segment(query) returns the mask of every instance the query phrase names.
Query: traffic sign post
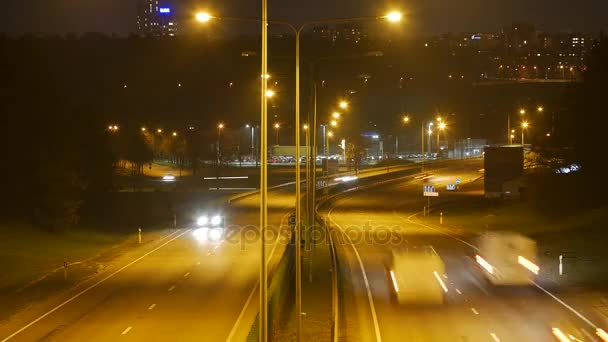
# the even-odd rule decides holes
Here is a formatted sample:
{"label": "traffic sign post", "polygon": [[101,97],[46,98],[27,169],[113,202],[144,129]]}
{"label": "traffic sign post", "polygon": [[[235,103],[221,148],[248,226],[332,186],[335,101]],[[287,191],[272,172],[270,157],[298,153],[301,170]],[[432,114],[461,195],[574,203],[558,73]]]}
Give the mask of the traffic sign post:
{"label": "traffic sign post", "polygon": [[454,184],[447,184],[446,186],[446,190],[451,191],[455,191],[456,189],[456,185]]}
{"label": "traffic sign post", "polygon": [[431,206],[430,199],[432,197],[438,197],[440,193],[438,193],[433,185],[424,185],[423,192],[423,196],[428,198],[427,199],[427,204],[426,211],[427,215],[426,216],[430,215]]}

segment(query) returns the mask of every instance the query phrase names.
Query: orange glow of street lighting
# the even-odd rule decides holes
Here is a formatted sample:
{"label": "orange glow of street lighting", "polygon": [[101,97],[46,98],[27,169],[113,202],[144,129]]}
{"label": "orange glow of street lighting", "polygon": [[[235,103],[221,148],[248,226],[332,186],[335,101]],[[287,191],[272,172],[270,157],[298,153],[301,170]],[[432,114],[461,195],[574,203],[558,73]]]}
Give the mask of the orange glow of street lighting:
{"label": "orange glow of street lighting", "polygon": [[163,131],[163,130],[159,128],[158,130],[157,128],[157,133],[162,133]]}
{"label": "orange glow of street lighting", "polygon": [[195,16],[196,20],[202,23],[205,23],[211,20],[213,17],[212,15],[206,12],[198,12]]}
{"label": "orange glow of street lighting", "polygon": [[523,122],[522,124],[522,128],[523,128],[525,129],[529,127],[529,123],[527,122]]}
{"label": "orange glow of street lighting", "polygon": [[266,94],[267,99],[268,98],[272,98],[275,94],[275,93],[272,89],[268,89],[265,94]]}
{"label": "orange glow of street lighting", "polygon": [[304,130],[306,130],[310,127],[306,124],[304,124],[303,127]]}
{"label": "orange glow of street lighting", "polygon": [[279,123],[275,123],[274,126],[275,129],[279,129],[280,128],[280,124]]}
{"label": "orange glow of street lighting", "polygon": [[332,115],[333,118],[338,119],[340,118],[340,113],[336,112],[335,111]]}
{"label": "orange glow of street lighting", "polygon": [[445,130],[447,126],[445,122],[441,122],[439,125],[439,129],[441,130]]}
{"label": "orange glow of street lighting", "polygon": [[403,122],[405,123],[409,123],[410,121],[410,117],[408,116],[404,116],[403,118]]}
{"label": "orange glow of street lighting", "polygon": [[146,130],[146,127],[141,127],[141,131],[144,132],[146,132],[147,128]]}
{"label": "orange glow of street lighting", "polygon": [[524,115],[526,113],[525,109],[520,109],[519,112],[519,114]]}
{"label": "orange glow of street lighting", "polygon": [[388,21],[393,22],[399,22],[401,21],[403,16],[401,12],[395,11],[391,11],[393,12],[389,12],[385,17]]}
{"label": "orange glow of street lighting", "polygon": [[333,132],[330,131],[327,133],[328,137],[332,137],[333,136]]}
{"label": "orange glow of street lighting", "polygon": [[537,107],[537,111],[540,113],[544,111],[544,108],[542,106],[538,106],[540,107]]}
{"label": "orange glow of street lighting", "polygon": [[218,124],[218,129],[222,129],[226,126],[222,123]]}
{"label": "orange glow of street lighting", "polygon": [[347,104],[349,103],[345,101],[342,101],[339,103],[339,107],[342,109],[347,109],[349,104]]}
{"label": "orange glow of street lighting", "polygon": [[331,124],[331,126],[335,127],[339,124],[338,123],[336,120],[332,120],[330,124]]}

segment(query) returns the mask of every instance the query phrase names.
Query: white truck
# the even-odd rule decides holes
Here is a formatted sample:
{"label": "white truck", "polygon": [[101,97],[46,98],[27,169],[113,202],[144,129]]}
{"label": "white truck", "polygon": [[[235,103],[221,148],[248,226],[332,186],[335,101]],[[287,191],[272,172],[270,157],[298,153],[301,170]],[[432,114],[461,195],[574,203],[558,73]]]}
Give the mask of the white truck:
{"label": "white truck", "polygon": [[418,305],[433,305],[442,304],[445,299],[445,294],[449,291],[446,285],[445,270],[445,266],[442,260],[432,247],[426,246],[418,248],[410,248],[406,250],[394,250],[391,264],[388,270],[388,275],[389,287],[392,291],[392,298],[396,300],[399,304]]}
{"label": "white truck", "polygon": [[535,241],[518,233],[504,231],[486,232],[480,237],[477,254],[475,256],[475,261],[480,267],[486,279],[494,285],[520,286],[531,285],[540,270],[537,261],[537,249]]}

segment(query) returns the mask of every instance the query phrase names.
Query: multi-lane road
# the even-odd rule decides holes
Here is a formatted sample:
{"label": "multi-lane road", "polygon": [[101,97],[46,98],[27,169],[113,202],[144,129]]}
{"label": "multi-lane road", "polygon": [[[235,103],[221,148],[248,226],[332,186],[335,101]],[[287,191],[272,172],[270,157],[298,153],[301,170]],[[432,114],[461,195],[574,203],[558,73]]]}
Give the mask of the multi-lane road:
{"label": "multi-lane road", "polygon": [[[257,311],[257,291],[259,256],[259,239],[250,236],[247,240],[225,237],[216,242],[206,241],[191,229],[186,228],[175,231],[154,246],[116,262],[117,266],[101,274],[59,298],[52,305],[28,312],[0,325],[0,341],[109,341],[114,340],[137,341],[225,341],[229,339],[241,340],[245,338]],[[225,209],[227,227],[235,232],[244,232],[243,227],[253,227],[258,225],[259,212],[256,195],[239,200]],[[291,191],[277,190],[269,195],[269,223],[273,229],[287,223],[286,216],[293,208],[294,198]]]}
{"label": "multi-lane road", "polygon": [[[324,213],[333,223],[333,231],[338,250],[344,292],[343,296],[340,335],[346,341],[459,341],[557,341],[552,328],[560,329],[570,341],[601,341],[595,334],[595,324],[605,324],[605,320],[581,310],[574,312],[550,292],[544,293],[545,283],[538,281],[540,287],[516,288],[495,288],[486,283],[470,257],[476,242],[475,236],[455,233],[445,227],[419,220],[418,216],[426,202],[422,195],[423,181],[412,177],[400,182],[352,193],[334,202]],[[446,270],[443,280],[448,290],[445,303],[441,305],[401,305],[390,299],[392,284],[386,272],[391,261],[393,249],[414,249],[431,245],[444,261]],[[444,189],[446,182],[459,178],[464,180],[477,178],[480,165],[470,164],[460,169],[442,169],[428,172],[434,175],[427,181]],[[420,277],[428,270],[412,268],[407,276]]]}

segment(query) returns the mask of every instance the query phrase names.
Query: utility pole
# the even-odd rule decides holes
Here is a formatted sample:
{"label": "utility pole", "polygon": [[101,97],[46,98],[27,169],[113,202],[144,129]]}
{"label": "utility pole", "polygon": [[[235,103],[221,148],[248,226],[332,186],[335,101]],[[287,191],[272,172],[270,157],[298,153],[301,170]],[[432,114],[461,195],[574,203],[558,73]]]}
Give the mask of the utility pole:
{"label": "utility pole", "polygon": [[268,72],[267,58],[268,44],[268,0],[262,0],[261,33],[262,38],[261,59],[261,116],[260,132],[261,136],[260,157],[261,168],[260,175],[260,228],[259,226],[261,240],[259,280],[259,342],[266,342],[268,337],[267,310],[267,272],[266,249],[266,240],[265,242],[267,223],[267,181],[268,183],[267,174],[267,136],[268,132],[267,111],[267,80],[266,76]]}

